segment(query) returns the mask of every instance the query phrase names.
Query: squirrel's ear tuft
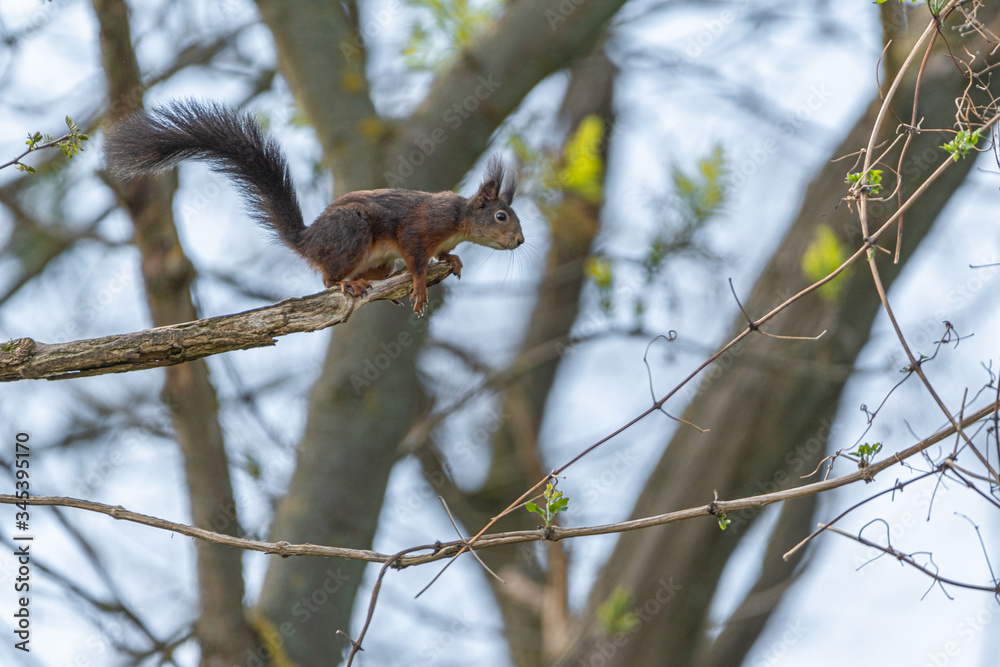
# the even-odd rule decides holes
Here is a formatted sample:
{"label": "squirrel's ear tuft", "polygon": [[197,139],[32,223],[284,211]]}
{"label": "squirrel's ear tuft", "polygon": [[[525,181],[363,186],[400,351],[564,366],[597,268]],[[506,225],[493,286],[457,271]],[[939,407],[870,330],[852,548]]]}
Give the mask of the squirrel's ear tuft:
{"label": "squirrel's ear tuft", "polygon": [[518,183],[517,171],[510,173],[503,184],[502,189],[499,195],[499,199],[509,206],[510,206],[514,197]]}
{"label": "squirrel's ear tuft", "polygon": [[476,196],[482,198],[486,201],[491,201],[497,199],[499,195],[503,179],[504,169],[502,161],[497,157],[493,155],[488,162],[484,179],[477,192]]}
{"label": "squirrel's ear tuft", "polygon": [[498,184],[503,181],[505,169],[502,159],[497,155],[492,155],[488,161],[484,180],[495,180]]}
{"label": "squirrel's ear tuft", "polygon": [[499,195],[500,185],[500,181],[488,178],[486,178],[481,185],[475,196],[481,199],[486,203],[491,202],[497,199]]}
{"label": "squirrel's ear tuft", "polygon": [[494,200],[499,199],[509,205],[514,197],[517,185],[517,179],[516,174],[506,174],[503,162],[499,156],[494,155],[488,161],[484,180],[477,194],[487,200]]}

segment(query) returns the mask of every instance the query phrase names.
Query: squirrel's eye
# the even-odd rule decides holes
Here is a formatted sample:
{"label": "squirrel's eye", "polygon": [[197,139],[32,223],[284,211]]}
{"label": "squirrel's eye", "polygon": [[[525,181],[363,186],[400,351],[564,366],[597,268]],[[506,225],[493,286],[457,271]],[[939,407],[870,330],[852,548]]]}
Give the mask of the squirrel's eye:
{"label": "squirrel's eye", "polygon": [[507,220],[507,214],[503,211],[499,211],[494,215],[497,220],[502,222]]}

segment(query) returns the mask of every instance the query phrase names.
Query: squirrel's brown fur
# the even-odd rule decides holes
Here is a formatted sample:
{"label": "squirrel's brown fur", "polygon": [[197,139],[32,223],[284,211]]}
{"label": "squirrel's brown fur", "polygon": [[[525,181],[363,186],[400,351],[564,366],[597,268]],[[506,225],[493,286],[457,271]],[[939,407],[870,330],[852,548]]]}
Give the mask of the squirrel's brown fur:
{"label": "squirrel's brown fur", "polygon": [[393,272],[396,259],[402,258],[413,277],[414,310],[421,314],[427,301],[426,268],[431,257],[449,263],[457,276],[461,274],[462,262],[449,252],[463,240],[498,249],[514,249],[524,241],[518,217],[510,207],[516,188],[516,177],[506,176],[500,159],[491,159],[483,182],[474,196],[466,199],[450,191],[431,193],[397,188],[350,192],[334,200],[309,227],[305,227],[285,159],[279,147],[248,113],[205,102],[177,101],[166,106],[132,115],[110,131],[105,144],[106,162],[112,174],[123,179],[165,170],[186,159],[206,160],[216,171],[230,176],[243,193],[252,216],[321,272],[325,286],[361,294],[369,288],[369,281],[387,277]]}

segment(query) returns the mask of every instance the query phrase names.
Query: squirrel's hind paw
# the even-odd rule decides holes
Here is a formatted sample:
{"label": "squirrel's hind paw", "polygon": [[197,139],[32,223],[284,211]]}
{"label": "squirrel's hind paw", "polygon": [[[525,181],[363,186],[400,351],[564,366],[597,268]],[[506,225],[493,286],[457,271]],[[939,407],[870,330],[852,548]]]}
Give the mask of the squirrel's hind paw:
{"label": "squirrel's hind paw", "polygon": [[337,281],[331,284],[328,288],[339,288],[342,293],[346,294],[348,289],[350,289],[352,295],[356,297],[363,295],[370,287],[370,282],[365,279],[357,279],[355,280]]}
{"label": "squirrel's hind paw", "polygon": [[410,300],[414,305],[413,310],[418,316],[418,317],[423,315],[425,306],[428,302],[427,290],[425,285],[415,284],[414,289],[410,296]]}

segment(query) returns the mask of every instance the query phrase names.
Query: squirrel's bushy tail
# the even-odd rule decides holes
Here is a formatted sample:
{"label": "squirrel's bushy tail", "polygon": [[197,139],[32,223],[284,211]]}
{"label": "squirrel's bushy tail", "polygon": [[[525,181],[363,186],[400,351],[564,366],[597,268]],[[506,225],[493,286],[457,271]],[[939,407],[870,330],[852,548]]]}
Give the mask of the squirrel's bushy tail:
{"label": "squirrel's bushy tail", "polygon": [[297,247],[305,227],[285,158],[277,144],[265,134],[251,115],[215,104],[189,100],[174,102],[166,106],[136,113],[119,123],[105,138],[105,158],[109,171],[119,179],[129,179],[140,175],[164,171],[187,159],[207,161],[213,170],[230,176],[244,196],[250,213],[259,222],[272,230],[288,245]]}

